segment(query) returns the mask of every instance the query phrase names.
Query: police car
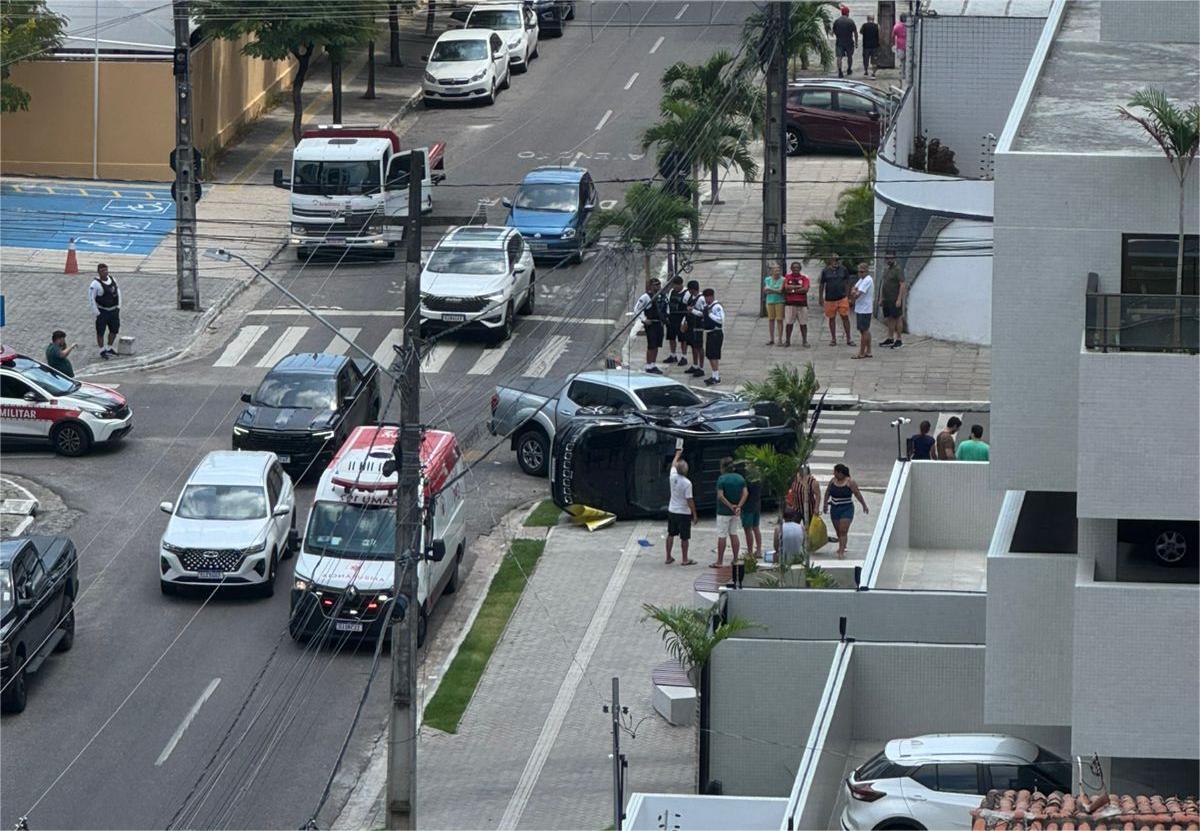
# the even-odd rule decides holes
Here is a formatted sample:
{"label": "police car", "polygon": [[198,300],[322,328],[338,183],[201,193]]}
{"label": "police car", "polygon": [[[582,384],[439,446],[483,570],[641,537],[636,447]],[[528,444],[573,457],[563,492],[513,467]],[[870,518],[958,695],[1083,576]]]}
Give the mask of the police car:
{"label": "police car", "polygon": [[66,456],[82,456],[95,444],[117,441],[132,429],[132,413],[125,398],[109,387],[78,381],[26,356],[0,348],[0,435],[5,441],[51,443],[57,452]]}
{"label": "police car", "polygon": [[[376,637],[386,632],[393,594],[398,476],[390,464],[399,429],[394,425],[356,427],[321,476],[294,571],[289,631],[298,642],[313,637],[338,643],[347,638]],[[420,494],[422,526],[421,555],[416,564],[418,580],[418,646],[424,641],[428,616],[440,595],[456,592],[465,546],[465,497],[459,475],[464,469],[455,435],[447,431],[425,431],[420,456],[422,471]]]}

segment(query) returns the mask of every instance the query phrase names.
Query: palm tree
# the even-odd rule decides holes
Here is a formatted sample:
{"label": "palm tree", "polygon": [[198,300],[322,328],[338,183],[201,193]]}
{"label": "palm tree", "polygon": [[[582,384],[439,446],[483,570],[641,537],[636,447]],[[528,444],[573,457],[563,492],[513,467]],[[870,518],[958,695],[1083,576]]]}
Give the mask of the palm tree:
{"label": "palm tree", "polygon": [[1179,184],[1177,261],[1176,266],[1176,296],[1182,296],[1182,288],[1185,230],[1185,185],[1190,169],[1200,147],[1200,103],[1193,103],[1184,110],[1170,102],[1161,90],[1147,88],[1136,92],[1127,105],[1146,111],[1146,116],[1136,115],[1125,107],[1118,107],[1121,116],[1137,123],[1160,146]]}
{"label": "palm tree", "polygon": [[844,190],[839,197],[839,204],[833,220],[816,219],[808,222],[809,227],[800,233],[807,248],[807,259],[828,259],[831,254],[838,253],[844,261],[849,264],[869,259],[874,249],[874,190],[868,181]]}
{"label": "palm tree", "polygon": [[588,235],[593,238],[612,225],[621,229],[620,238],[624,243],[637,246],[643,252],[646,281],[651,278],[651,254],[663,239],[677,244],[686,223],[698,220],[698,212],[683,199],[672,195],[648,183],[640,182],[631,186],[626,192],[624,204],[618,208],[596,211],[591,220]]}
{"label": "palm tree", "polygon": [[809,417],[809,409],[813,398],[819,386],[812,363],[808,362],[802,373],[796,366],[777,364],[771,367],[763,382],[748,382],[743,385],[743,394],[752,401],[772,403],[779,407],[785,418],[792,423],[798,434],[803,433]]}
{"label": "palm tree", "polygon": [[[792,4],[786,48],[789,59],[793,59],[793,79],[797,77],[795,66],[797,59],[802,70],[809,69],[811,59],[815,57],[822,69],[828,71],[833,64],[834,56],[829,40],[833,19],[833,10],[838,3],[821,0],[817,2],[798,2]],[[760,8],[746,17],[743,28],[743,40],[751,46],[747,54],[757,55],[757,46],[761,41],[766,21],[766,13]]]}
{"label": "palm tree", "polygon": [[644,604],[645,620],[656,621],[668,655],[682,666],[699,694],[699,673],[719,643],[741,632],[754,628],[766,628],[735,616],[710,627],[711,622],[721,620],[712,615],[711,611],[680,605],[661,607],[651,604]]}

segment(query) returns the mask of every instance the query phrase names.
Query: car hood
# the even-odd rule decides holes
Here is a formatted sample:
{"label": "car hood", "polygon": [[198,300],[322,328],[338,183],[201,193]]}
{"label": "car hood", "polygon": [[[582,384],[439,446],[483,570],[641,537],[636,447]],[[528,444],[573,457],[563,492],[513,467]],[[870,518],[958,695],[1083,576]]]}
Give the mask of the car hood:
{"label": "car hood", "polygon": [[359,591],[390,592],[393,587],[393,562],[389,560],[359,560],[320,555],[302,551],[296,560],[295,571],[296,576],[311,580],[319,587],[342,590],[353,584]]}
{"label": "car hood", "polygon": [[82,383],[78,389],[71,393],[66,398],[93,408],[106,409],[126,405],[126,398],[110,388],[90,383]]}
{"label": "car hood", "polygon": [[248,547],[261,541],[268,522],[266,517],[247,520],[204,520],[190,519],[173,515],[161,540],[180,547],[223,549]]}
{"label": "car hood", "polygon": [[559,234],[573,223],[576,215],[575,211],[542,211],[525,209],[513,207],[507,224],[511,227],[515,227],[527,236],[536,233],[548,233]]}
{"label": "car hood", "polygon": [[489,67],[490,61],[485,59],[476,61],[428,62],[426,66],[426,71],[437,79],[468,79],[485,70]]}
{"label": "car hood", "polygon": [[331,411],[306,408],[281,408],[253,405],[245,409],[237,422],[239,426],[250,427],[260,430],[301,431],[315,431],[331,429],[337,419],[337,414]]}
{"label": "car hood", "polygon": [[511,275],[502,274],[496,275],[471,275],[442,272],[426,272],[421,275],[421,292],[439,297],[480,297],[507,290],[515,281]]}

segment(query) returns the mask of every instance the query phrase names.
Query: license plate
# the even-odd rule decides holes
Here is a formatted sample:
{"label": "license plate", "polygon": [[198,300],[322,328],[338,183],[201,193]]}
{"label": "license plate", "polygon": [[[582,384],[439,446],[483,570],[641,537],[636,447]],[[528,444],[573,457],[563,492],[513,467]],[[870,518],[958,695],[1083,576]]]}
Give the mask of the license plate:
{"label": "license plate", "polygon": [[198,572],[198,578],[205,580],[222,580],[224,577],[224,572],[220,571],[202,570]]}
{"label": "license plate", "polygon": [[278,454],[277,457],[280,464],[285,465],[290,464],[291,460],[290,455]]}
{"label": "license plate", "polygon": [[453,313],[444,313],[441,318],[447,322],[464,322],[466,318],[465,314]]}
{"label": "license plate", "polygon": [[547,247],[547,243],[541,242],[529,242],[528,245],[531,250],[545,250]]}
{"label": "license plate", "polygon": [[333,244],[343,244],[345,241],[345,237],[341,236],[327,236],[327,242]]}
{"label": "license plate", "polygon": [[335,621],[334,625],[335,631],[354,632],[363,632],[363,623],[351,621]]}

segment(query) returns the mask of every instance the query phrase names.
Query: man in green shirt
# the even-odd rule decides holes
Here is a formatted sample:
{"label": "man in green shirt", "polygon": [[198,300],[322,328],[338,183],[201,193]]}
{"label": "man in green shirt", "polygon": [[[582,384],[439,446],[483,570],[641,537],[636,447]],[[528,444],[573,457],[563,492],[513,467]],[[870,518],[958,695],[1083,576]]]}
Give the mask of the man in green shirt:
{"label": "man in green shirt", "polygon": [[727,538],[732,548],[732,559],[735,563],[739,554],[739,524],[736,520],[740,515],[742,508],[749,496],[745,478],[733,469],[733,459],[725,456],[720,463],[721,474],[716,482],[717,494],[716,519],[718,537],[716,562],[709,567],[717,568],[722,567]]}
{"label": "man in green shirt", "polygon": [[989,445],[983,441],[983,429],[981,425],[975,424],[970,428],[971,438],[964,441],[959,444],[956,451],[956,459],[962,461],[989,461]]}
{"label": "man in green shirt", "polygon": [[65,332],[56,329],[52,334],[52,341],[46,348],[45,353],[47,365],[68,377],[74,377],[73,367],[68,357],[77,344],[67,345]]}
{"label": "man in green shirt", "polygon": [[896,251],[888,250],[885,256],[885,264],[880,293],[880,303],[883,319],[887,328],[887,338],[879,344],[897,349],[902,346],[902,338],[904,303],[906,299],[907,287],[903,270],[896,261]]}

